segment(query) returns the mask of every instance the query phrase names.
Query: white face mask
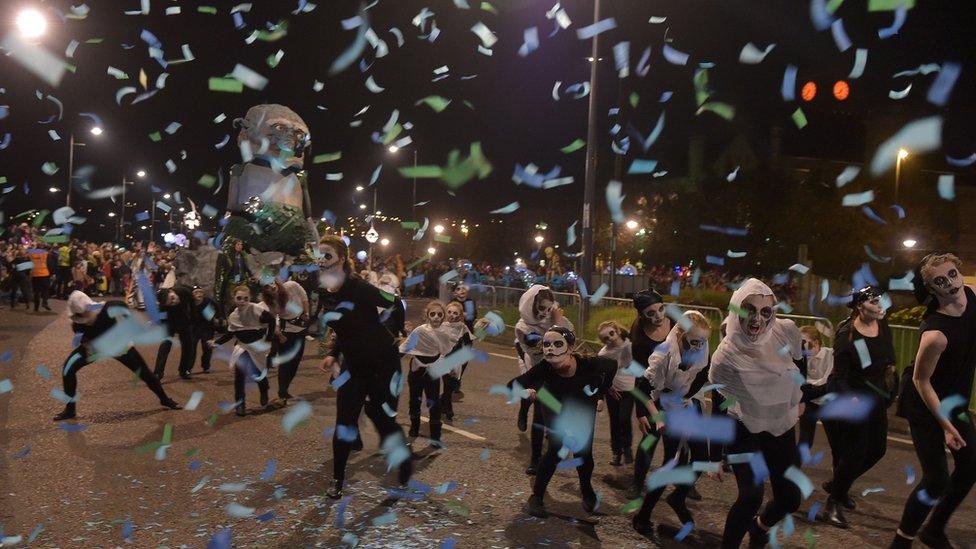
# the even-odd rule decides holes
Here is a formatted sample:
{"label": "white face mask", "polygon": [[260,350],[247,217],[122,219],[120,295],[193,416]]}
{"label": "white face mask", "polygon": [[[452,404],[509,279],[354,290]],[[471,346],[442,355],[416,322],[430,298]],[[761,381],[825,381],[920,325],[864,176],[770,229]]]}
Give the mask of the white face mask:
{"label": "white face mask", "polygon": [[447,310],[447,322],[459,322],[462,317],[462,312],[456,307],[449,307]]}
{"label": "white face mask", "polygon": [[444,320],[445,315],[443,310],[438,308],[430,310],[427,314],[428,322],[431,327],[436,329],[440,327]]}
{"label": "white face mask", "polygon": [[749,295],[742,303],[742,308],[746,316],[744,317],[740,316],[739,320],[741,328],[747,337],[753,341],[757,341],[764,332],[769,328],[775,315],[775,311],[772,305],[772,297],[757,295]]}
{"label": "white face mask", "polygon": [[567,341],[562,335],[557,332],[547,332],[544,336],[542,344],[543,355],[544,359],[554,365],[561,364],[566,358],[570,356],[570,347]]}

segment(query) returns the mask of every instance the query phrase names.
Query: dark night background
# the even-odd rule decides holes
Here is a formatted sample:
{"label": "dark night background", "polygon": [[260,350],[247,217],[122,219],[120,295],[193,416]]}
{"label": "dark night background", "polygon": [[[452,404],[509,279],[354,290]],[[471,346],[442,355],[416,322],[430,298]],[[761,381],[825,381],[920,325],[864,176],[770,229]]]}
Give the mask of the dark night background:
{"label": "dark night background", "polygon": [[[200,204],[224,207],[226,188],[217,197],[196,183],[202,175],[223,172],[240,159],[231,122],[253,105],[269,101],[290,106],[304,118],[312,132],[312,155],[342,151],[340,161],[306,165],[315,211],[332,210],[341,221],[359,213],[354,186],[365,183],[379,164],[379,210],[408,220],[410,214],[410,181],[396,173],[419,150],[419,163],[444,165],[449,152],[479,140],[494,169],[488,179],[471,181],[451,195],[435,180],[420,180],[418,215],[436,220],[463,218],[482,225],[468,238],[481,244],[457,252],[501,256],[531,249],[535,223],[549,222],[547,242],[565,242],[565,228],[580,216],[585,150],[563,155],[558,149],[586,135],[587,99],[551,98],[554,83],[571,84],[588,80],[590,41],[577,39],[575,30],[592,22],[592,0],[562,1],[573,25],[549,38],[555,23],[544,16],[553,1],[494,0],[495,15],[470,0],[471,9],[459,9],[452,0],[381,0],[369,9],[370,24],[391,52],[378,60],[369,44],[361,56],[370,67],[363,73],[358,61],[334,78],[326,74],[331,63],[354,39],[356,30],[343,30],[341,20],[357,15],[357,1],[320,1],[311,13],[292,14],[297,2],[255,0],[242,29],[236,29],[229,11],[237,2],[211,2],[218,15],[197,13],[197,3],[152,1],[150,15],[123,16],[123,10],[139,10],[138,1],[87,1],[92,12],[84,19],[61,22],[49,11],[50,28],[40,45],[62,56],[70,39],[82,42],[69,61],[78,67],[54,90],[8,58],[0,59],[0,103],[10,106],[0,132],[13,135],[9,147],[0,152],[0,173],[14,189],[2,197],[6,220],[29,208],[55,209],[63,203],[71,131],[89,145],[76,151],[76,166],[94,165],[93,189],[112,186],[142,167],[150,173],[129,192],[129,217],[150,207],[149,183],[165,191],[181,191]],[[665,110],[664,132],[646,155],[633,144],[622,169],[635,158],[655,159],[667,177],[625,176],[625,211],[657,220],[656,240],[623,248],[652,262],[722,255],[726,249],[749,250],[753,256],[787,263],[799,241],[809,242],[814,259],[835,254],[847,230],[851,245],[836,270],[854,270],[863,242],[883,252],[906,233],[895,222],[883,227],[839,207],[841,195],[879,188],[878,212],[887,209],[891,172],[874,181],[864,174],[842,190],[831,188],[839,168],[815,181],[780,180],[760,161],[744,168],[735,182],[710,181],[691,190],[679,180],[689,173],[689,139],[696,135],[705,139],[705,162],[711,165],[739,138],[761,159],[769,155],[771,127],[781,128],[784,155],[861,163],[870,160],[877,145],[911,120],[934,114],[944,115],[943,150],[911,160],[915,169],[952,170],[959,188],[971,185],[973,168],[949,168],[944,155],[962,159],[976,152],[974,72],[976,9],[967,1],[922,2],[911,10],[901,33],[882,41],[876,32],[893,21],[893,12],[868,12],[866,2],[845,1],[836,12],[855,46],[841,53],[828,31],[814,30],[808,3],[793,1],[665,1],[603,0],[603,17],[615,17],[619,27],[602,35],[599,106],[601,139],[597,200],[598,216],[607,217],[602,191],[614,172],[608,129],[614,123],[631,124],[646,136]],[[149,55],[139,33],[146,28],[162,41],[166,60],[182,58],[181,45],[188,44],[197,59],[169,67],[165,88],[142,103],[115,105],[116,89],[137,85],[140,67],[146,70],[151,89],[162,69]],[[894,73],[944,61],[962,62],[962,73],[945,108],[926,103],[925,94],[938,73],[892,79]],[[208,91],[208,77],[228,75],[238,62],[271,79],[266,89],[238,94]],[[737,113],[731,123],[708,112],[697,116],[692,76],[702,61],[716,64],[708,72],[712,100],[733,104]],[[911,189],[920,198],[902,201],[918,227],[936,231],[945,215],[933,185]],[[516,186],[511,179],[515,165],[531,163],[545,173],[558,164],[576,183],[548,190]],[[75,209],[93,211],[75,233],[84,238],[113,238],[106,210],[117,207],[109,201],[88,201],[75,189]],[[412,125],[413,144],[395,156],[371,140],[395,110]],[[866,73],[851,83],[851,97],[841,105],[829,97],[833,81],[848,78],[857,48],[869,49]],[[748,239],[736,242],[694,231],[698,224],[764,226]],[[0,35],[12,32],[15,13],[30,5],[68,11],[68,2],[34,3],[17,0],[0,4]],[[288,35],[277,41],[244,43],[251,31],[287,19]],[[432,11],[441,35],[431,44],[410,21],[424,6]],[[617,79],[611,49],[619,41],[630,41],[631,77]],[[738,55],[744,44],[777,45],[760,65],[740,65]],[[787,63],[799,67],[797,101],[783,102],[779,86]],[[499,37],[491,57],[478,52],[479,38],[469,29],[481,20]],[[524,58],[517,54],[525,27],[539,27],[540,48]],[[515,201],[522,207],[503,217],[511,230],[498,231],[487,213]],[[664,42],[691,55],[687,66],[671,65],[661,56]],[[414,102],[431,94],[454,100],[442,114]],[[105,135],[95,139],[86,133],[91,123],[78,112],[96,112],[104,121]],[[800,104],[798,88],[810,79],[819,85],[817,100]],[[632,74],[645,47],[651,46],[650,74],[642,78]],[[64,102],[64,119],[42,124],[57,111],[53,102],[35,97],[35,90]],[[183,127],[156,144],[148,136],[175,121]],[[789,117],[801,105],[810,123],[799,131]],[[434,68],[448,65],[451,77],[432,83]],[[912,92],[899,102],[887,95],[912,83]],[[385,91],[374,95],[363,84],[370,74]],[[51,160],[61,169],[52,177],[41,173],[41,165]],[[128,73],[125,82],[105,73],[109,65]],[[280,49],[285,55],[275,69],[264,61]],[[350,127],[353,115],[368,105],[360,127]],[[391,26],[402,30],[406,43],[398,48]],[[178,5],[184,13],[166,17],[164,8]],[[406,232],[388,230],[396,242],[406,241]],[[232,141],[220,151],[213,147],[229,133]],[[343,172],[342,181],[326,181],[326,173]],[[666,104],[657,100],[665,90],[675,92]],[[171,175],[164,166],[168,158],[179,166]],[[63,139],[52,143],[47,130],[55,129]],[[832,223],[842,232],[816,233]],[[622,107],[619,117],[606,116],[614,105]],[[649,24],[651,16],[668,17],[662,24]],[[779,187],[804,184],[795,194]],[[315,80],[325,83],[322,92],[312,90]],[[639,94],[636,108],[628,103],[632,93]],[[744,201],[739,210],[729,200]],[[938,242],[952,243],[951,233]]]}

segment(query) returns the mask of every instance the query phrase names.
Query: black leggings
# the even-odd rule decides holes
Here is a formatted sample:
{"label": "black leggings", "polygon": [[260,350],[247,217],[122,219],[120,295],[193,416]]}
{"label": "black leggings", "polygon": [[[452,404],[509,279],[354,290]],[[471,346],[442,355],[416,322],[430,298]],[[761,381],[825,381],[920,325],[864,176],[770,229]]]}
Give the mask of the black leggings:
{"label": "black leggings", "polygon": [[[674,489],[667,501],[675,510],[682,525],[693,520],[684,503],[694,484],[678,484]],[[651,513],[667,486],[662,486],[646,493],[642,505],[635,518],[637,522],[645,523],[649,521]],[[663,442],[663,460],[666,465],[670,460],[681,459],[680,454],[683,447],[680,440],[665,435]],[[708,453],[707,444],[703,441],[687,441],[687,445],[692,461],[708,461]]]}
{"label": "black leggings", "polygon": [[[560,438],[553,432],[549,430],[548,445],[539,462],[537,473],[533,487],[533,495],[543,497],[560,460],[559,452],[563,444]],[[586,443],[584,448],[574,454],[572,458],[582,458],[582,463],[576,467],[579,479],[581,492],[585,495],[594,493],[591,482],[594,463],[592,452],[592,439]],[[538,402],[534,408],[540,408]]]}
{"label": "black leggings", "polygon": [[[950,450],[954,461],[954,468],[950,477],[946,456],[943,430],[932,417],[923,421],[909,419],[910,430],[918,459],[922,469],[922,478],[907,500],[899,526],[900,531],[909,536],[914,536],[931,511],[927,528],[937,532],[942,532],[953,513],[966,497],[976,482],[976,432],[971,421],[964,422],[955,417],[951,422],[967,444],[959,450]],[[919,500],[918,493],[924,489],[930,499],[940,498],[933,508]]]}
{"label": "black leggings", "polygon": [[832,451],[835,456],[835,465],[831,489],[831,497],[836,501],[842,500],[848,493],[855,480],[864,474],[882,459],[886,452],[887,434],[887,417],[885,405],[878,403],[861,423],[840,422],[832,427],[834,440]]}
{"label": "black leggings", "polygon": [[446,418],[452,418],[454,414],[452,396],[454,392],[460,389],[460,379],[455,377],[451,372],[442,377],[443,385],[440,400],[441,410]]}
{"label": "black leggings", "polygon": [[530,427],[530,439],[531,451],[530,464],[537,465],[541,460],[546,433],[546,428],[544,424],[544,406],[534,400],[528,399],[524,399],[520,401],[519,418],[524,418],[528,422],[528,413],[530,406],[532,410],[532,421]]}
{"label": "black leggings", "polygon": [[197,327],[193,329],[194,342],[194,348],[199,345],[201,353],[201,366],[203,371],[207,371],[211,368],[212,348],[208,342],[215,337],[212,329]]}
{"label": "black leggings", "polygon": [[[178,370],[179,374],[189,373],[195,361],[195,341],[193,337],[191,328],[187,327],[176,332],[180,345],[180,359]],[[155,365],[155,373],[157,377],[162,378],[164,374],[168,356],[173,345],[172,336],[160,343],[157,353]]]}
{"label": "black leggings", "polygon": [[[114,358],[123,365],[138,376],[149,389],[158,397],[161,402],[169,399],[158,379],[150,372],[147,364],[135,348],[131,348],[125,353]],[[77,389],[77,372],[89,363],[89,358],[87,350],[83,344],[72,351],[62,368],[62,380],[64,393],[69,397],[75,398]],[[72,411],[76,404],[72,402],[67,405]]]}
{"label": "black leggings", "polygon": [[46,308],[48,305],[48,301],[50,290],[50,276],[45,276],[41,277],[31,277],[33,296],[34,309],[37,310],[42,303]]}
{"label": "black leggings", "polygon": [[[369,409],[367,415],[383,440],[390,436],[398,436],[403,441],[402,430],[396,422],[395,417],[390,417],[382,408],[383,403],[387,403],[392,410],[396,411],[396,397],[390,393],[390,380],[399,367],[398,358],[394,355],[388,364],[365,364],[361,374],[353,374],[337,391],[337,427],[332,443],[334,456],[333,471],[333,478],[341,483],[344,479],[346,467],[354,440],[345,440],[339,437],[339,426],[358,430],[358,420],[364,405]],[[408,458],[400,468],[400,483],[408,482],[412,458]]]}
{"label": "black leggings", "polygon": [[[290,385],[296,374],[304,353],[305,343],[304,332],[285,332],[284,335],[286,339],[284,343],[276,343],[276,355],[296,353],[290,359],[279,364],[278,377],[278,397],[283,399],[287,397]],[[296,344],[298,348],[296,352],[295,348]]]}
{"label": "black leggings", "polygon": [[419,429],[421,412],[421,406],[425,396],[429,411],[430,439],[439,441],[441,437],[441,414],[440,379],[432,379],[427,372],[427,368],[423,367],[415,371],[410,371],[407,378],[409,394],[409,413],[412,431]]}
{"label": "black leggings", "polygon": [[632,450],[633,438],[633,427],[632,418],[634,407],[634,397],[628,392],[619,392],[620,399],[614,399],[609,393],[605,396],[610,426],[611,446],[613,454],[618,455]]}
{"label": "black leggings", "polygon": [[266,397],[269,389],[269,382],[266,374],[262,376],[249,353],[245,352],[238,359],[235,365],[234,372],[235,401],[241,405],[245,405],[246,395],[246,383],[262,378],[256,382],[261,395]]}
{"label": "black leggings", "polygon": [[808,447],[812,451],[816,433],[817,417],[820,407],[819,405],[812,402],[806,402],[804,412],[800,417],[798,424],[798,444],[806,443]]}
{"label": "black leggings", "polygon": [[[801,494],[798,487],[782,475],[791,465],[800,466],[800,461],[795,441],[796,435],[793,427],[778,437],[766,432],[752,433],[738,420],[736,426],[736,439],[728,448],[729,454],[761,453],[768,468],[773,497],[759,516],[763,526],[769,528],[797,509],[801,502]],[[738,489],[738,497],[730,509],[725,522],[722,548],[738,548],[760,509],[764,498],[764,483],[755,483],[751,465],[747,462],[732,465]]]}

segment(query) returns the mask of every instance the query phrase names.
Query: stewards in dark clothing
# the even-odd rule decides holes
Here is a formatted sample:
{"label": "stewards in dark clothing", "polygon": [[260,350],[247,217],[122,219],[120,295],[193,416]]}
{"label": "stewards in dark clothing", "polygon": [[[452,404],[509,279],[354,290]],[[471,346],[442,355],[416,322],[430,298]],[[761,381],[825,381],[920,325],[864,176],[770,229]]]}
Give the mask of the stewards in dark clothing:
{"label": "stewards in dark clothing", "polygon": [[189,379],[195,356],[193,332],[193,323],[195,312],[193,297],[190,290],[184,287],[169,289],[163,289],[158,292],[157,299],[160,309],[166,315],[164,321],[170,337],[161,343],[158,350],[155,365],[155,373],[158,379],[163,379],[168,356],[173,344],[173,337],[178,338],[180,346],[180,360],[178,371],[181,378]]}
{"label": "stewards in dark clothing", "polygon": [[[68,307],[71,317],[73,330],[80,341],[61,368],[63,389],[68,401],[63,411],[53,418],[56,422],[76,417],[76,408],[77,372],[92,361],[91,343],[117,325],[117,319],[129,313],[128,307],[122,301],[109,301],[100,307],[81,291],[73,291],[68,299]],[[161,405],[171,409],[181,409],[180,405],[168,397],[158,380],[150,371],[143,358],[134,347],[130,347],[124,353],[114,358],[138,376],[143,382],[158,398]]]}

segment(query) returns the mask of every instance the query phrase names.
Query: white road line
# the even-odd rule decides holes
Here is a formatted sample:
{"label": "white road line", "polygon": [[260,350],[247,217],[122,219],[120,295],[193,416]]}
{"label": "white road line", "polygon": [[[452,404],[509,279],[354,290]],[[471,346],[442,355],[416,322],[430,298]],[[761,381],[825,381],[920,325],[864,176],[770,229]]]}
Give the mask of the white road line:
{"label": "white road line", "polygon": [[[456,433],[473,440],[481,442],[486,440],[486,438],[454,427],[446,423],[442,423],[442,428],[452,432]],[[421,421],[425,423],[429,423],[429,418],[425,416],[421,416]]]}
{"label": "white road line", "polygon": [[517,357],[514,356],[501,354],[497,353],[487,352],[488,355],[500,358],[510,359],[513,360],[517,360]]}

